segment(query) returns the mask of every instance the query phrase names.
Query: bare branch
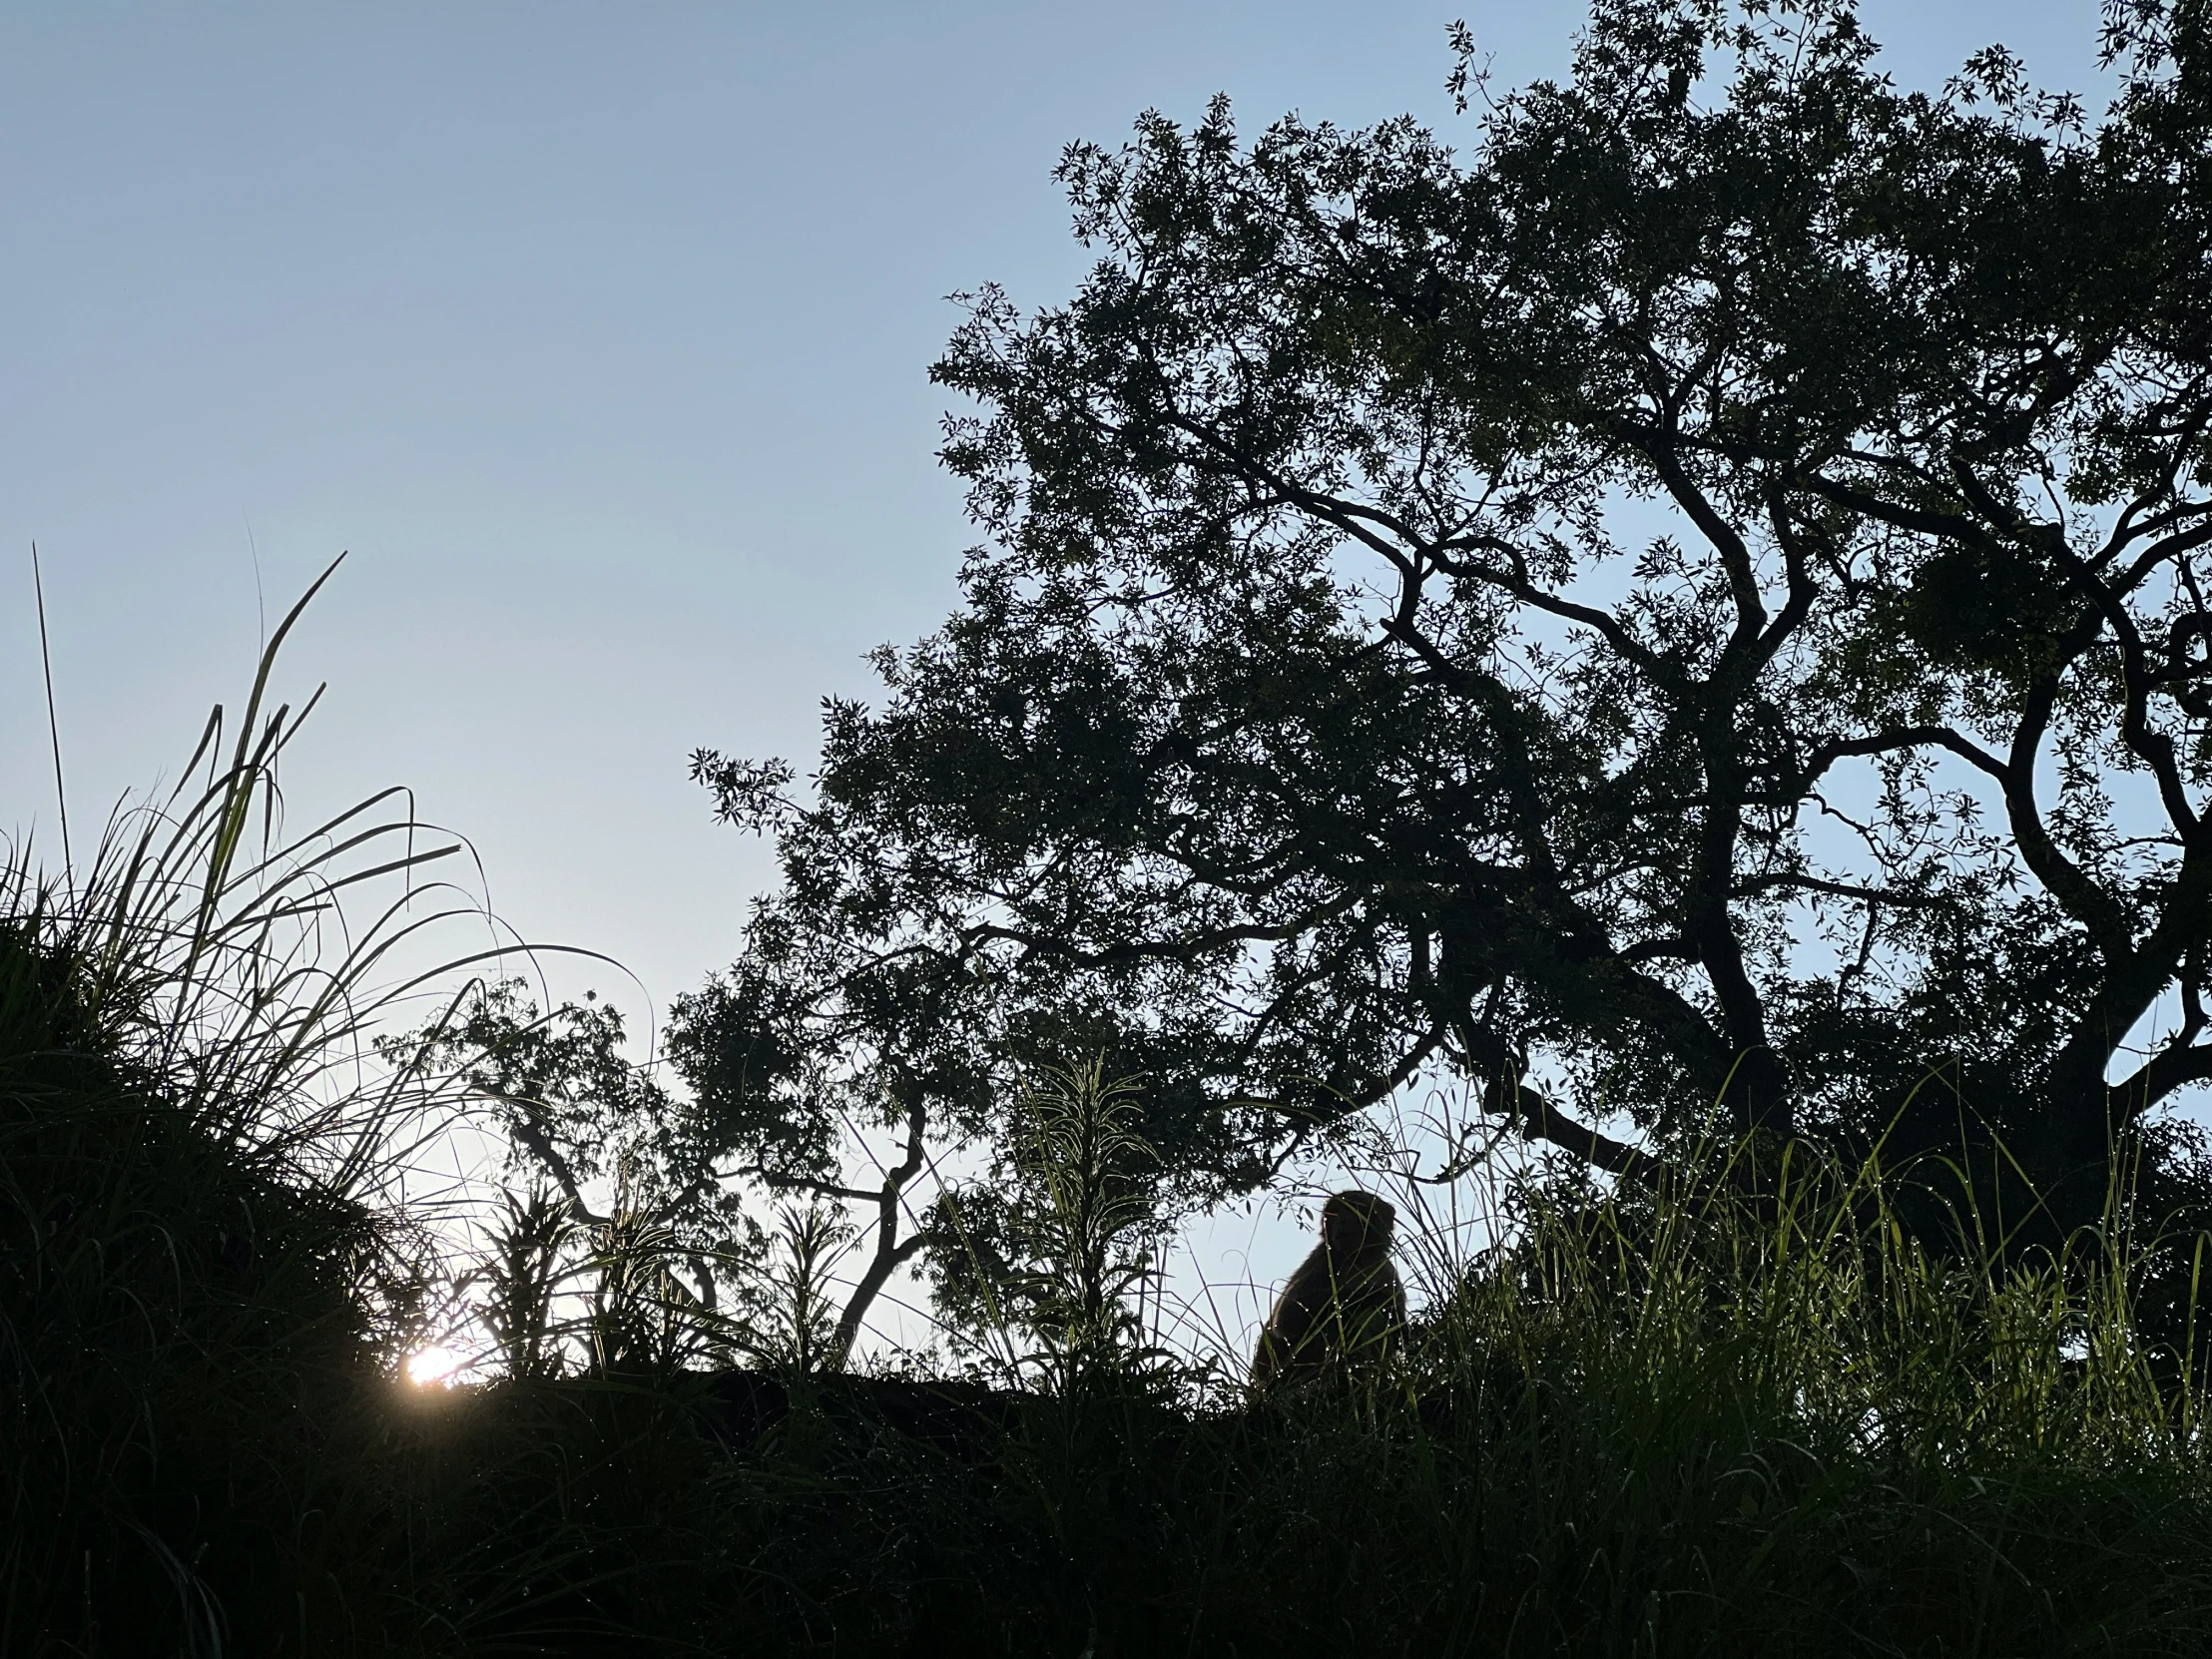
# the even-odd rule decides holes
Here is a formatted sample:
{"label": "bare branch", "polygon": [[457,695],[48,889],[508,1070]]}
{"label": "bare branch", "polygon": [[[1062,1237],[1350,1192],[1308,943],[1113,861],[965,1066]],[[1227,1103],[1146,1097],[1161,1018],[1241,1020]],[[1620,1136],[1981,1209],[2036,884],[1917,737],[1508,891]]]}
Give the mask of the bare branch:
{"label": "bare branch", "polygon": [[1741,895],[1779,889],[1802,890],[1823,893],[1873,904],[1885,904],[1903,907],[1939,908],[1947,901],[1936,895],[1906,893],[1795,873],[1770,873],[1744,878],[1737,883],[1736,892]]}
{"label": "bare branch", "polygon": [[830,1370],[844,1368],[868,1308],[891,1276],[925,1244],[928,1236],[917,1232],[901,1243],[896,1238],[902,1188],[926,1165],[927,1104],[925,1096],[915,1087],[908,1102],[906,1147],[901,1163],[884,1172],[883,1187],[873,1197],[878,1205],[875,1251],[838,1319],[825,1358]]}

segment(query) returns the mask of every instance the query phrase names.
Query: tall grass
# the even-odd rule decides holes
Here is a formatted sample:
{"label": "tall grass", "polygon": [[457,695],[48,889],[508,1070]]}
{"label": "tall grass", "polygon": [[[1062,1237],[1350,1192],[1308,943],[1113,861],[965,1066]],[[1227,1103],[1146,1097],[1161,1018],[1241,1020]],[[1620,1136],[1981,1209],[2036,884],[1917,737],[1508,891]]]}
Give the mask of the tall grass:
{"label": "tall grass", "polygon": [[457,847],[426,835],[398,791],[383,792],[300,833],[285,825],[278,765],[311,708],[270,707],[272,668],[311,589],[272,638],[238,719],[215,710],[179,785],[165,797],[118,811],[86,863],[51,876],[20,843],[0,863],[0,1652],[252,1652],[291,1639],[325,1593],[344,1601],[347,1570],[320,1557],[336,1529],[313,1495],[339,1460],[332,1427],[397,1362],[431,1285],[427,1241],[389,1201],[412,1149],[439,1124],[435,1090],[370,1062],[369,1037],[386,1012],[421,988],[424,942],[475,905],[428,874]]}

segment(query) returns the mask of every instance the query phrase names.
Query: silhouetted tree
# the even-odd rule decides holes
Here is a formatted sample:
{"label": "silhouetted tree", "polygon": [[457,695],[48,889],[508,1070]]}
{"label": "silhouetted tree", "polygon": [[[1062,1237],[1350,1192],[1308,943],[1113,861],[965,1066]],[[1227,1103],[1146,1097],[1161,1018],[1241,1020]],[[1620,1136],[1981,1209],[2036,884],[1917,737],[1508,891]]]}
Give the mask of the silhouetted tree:
{"label": "silhouetted tree", "polygon": [[[789,767],[695,758],[728,821],[776,835],[785,881],[756,913],[738,967],[685,1007],[678,1042],[718,1141],[766,1171],[827,1170],[839,1122],[997,1145],[1008,1065],[1075,1033],[1149,1079],[1144,1135],[1194,1194],[1250,1189],[1333,1123],[1427,1073],[1460,1072],[1524,1131],[1616,1173],[1668,1154],[1720,1104],[1724,1129],[1875,1138],[2015,1160],[2063,1223],[2096,1214],[2116,1148],[2173,1164],[2157,1108],[2212,1075],[2202,996],[2212,918],[2212,612],[2202,598],[2212,521],[2211,50],[2197,5],[2114,8],[2105,35],[2123,90],[2102,116],[2038,93],[2001,48],[1978,55],[1940,95],[1897,91],[1847,3],[1739,10],[1712,0],[1600,0],[1568,77],[1489,102],[1464,38],[1458,86],[1487,109],[1464,156],[1405,119],[1360,133],[1286,119],[1247,145],[1220,101],[1194,130],[1148,114],[1126,148],[1072,147],[1059,169],[1096,267],[1069,302],[1031,314],[986,287],[933,374],[979,404],[942,450],[988,540],[965,563],[962,608],[920,645],[878,654],[881,704],[830,703],[817,790],[795,796]],[[1534,1065],[1549,1099],[1498,1083]],[[1603,1131],[1624,1110],[1646,1146]]]}

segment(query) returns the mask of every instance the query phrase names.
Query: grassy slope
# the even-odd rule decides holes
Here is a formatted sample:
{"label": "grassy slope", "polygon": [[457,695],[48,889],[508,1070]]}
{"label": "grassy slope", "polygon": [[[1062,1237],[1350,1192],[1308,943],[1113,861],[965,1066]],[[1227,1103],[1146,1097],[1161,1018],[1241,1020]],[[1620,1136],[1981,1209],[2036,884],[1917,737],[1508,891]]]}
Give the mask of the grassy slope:
{"label": "grassy slope", "polygon": [[1691,1653],[1757,1645],[1781,1653],[2202,1652],[2212,1599],[2212,1493],[2178,1389],[2131,1344],[2116,1283],[2092,1270],[2017,1276],[1999,1290],[1902,1249],[1864,1204],[1716,1212],[1657,1232],[1539,1218],[1535,1245],[1476,1274],[1390,1379],[1252,1408],[1163,1403],[1160,1380],[1105,1370],[1067,1399],[1019,1401],[1011,1425],[938,1448],[854,1412],[807,1404],[734,1449],[700,1431],[695,1379],[592,1378],[411,1395],[388,1381],[367,1280],[374,1221],[348,1202],[261,1168],[132,1073],[20,931],[0,930],[0,1303],[8,1385],[4,1651],[14,1653],[305,1652]]}

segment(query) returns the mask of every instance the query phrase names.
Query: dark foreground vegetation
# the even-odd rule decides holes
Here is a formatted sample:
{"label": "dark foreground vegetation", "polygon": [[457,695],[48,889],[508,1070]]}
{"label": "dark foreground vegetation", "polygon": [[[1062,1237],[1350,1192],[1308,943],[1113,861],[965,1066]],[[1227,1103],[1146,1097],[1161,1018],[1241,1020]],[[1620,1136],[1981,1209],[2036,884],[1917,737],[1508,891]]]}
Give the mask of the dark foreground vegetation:
{"label": "dark foreground vegetation", "polygon": [[[881,659],[882,706],[831,705],[812,791],[783,763],[695,757],[722,817],[775,837],[781,866],[728,971],[677,1006],[661,1070],[630,1062],[619,1015],[594,999],[542,1011],[497,951],[412,970],[442,918],[436,845],[382,797],[287,842],[274,772],[296,721],[263,711],[271,659],[234,733],[219,719],[181,789],[52,877],[18,847],[0,901],[0,1642],[5,1655],[671,1653],[2200,1654],[2212,1650],[2212,1491],[2202,1331],[2212,1163],[2176,1108],[2212,1081],[2212,38],[2200,3],[2124,0],[2104,13],[2117,96],[2098,120],[1992,49],[1938,96],[1899,92],[1848,7],[1602,0],[1565,81],[1496,100],[1465,158],[1404,122],[1358,134],[1289,120],[1247,145],[1221,105],[1192,131],[1149,116],[1127,150],[1073,149],[1062,171],[1099,266],[1069,304],[1029,315],[987,290],[935,372],[978,405],[944,450],[986,535],[941,633]],[[1434,1170],[1388,1153],[1425,1300],[1395,1353],[1247,1395],[1244,1355],[1164,1343],[1155,1248],[1184,1217],[1374,1140],[1379,1115],[1424,1087],[1457,1094]],[[514,1186],[464,1242],[414,1156],[461,1115],[505,1137]],[[913,1269],[944,1340],[907,1373],[855,1374],[856,1338],[896,1273]],[[1501,1202],[1482,1253],[1419,1209],[1487,1173]],[[440,1337],[477,1351],[456,1386],[412,1385],[405,1363]]]}
{"label": "dark foreground vegetation", "polygon": [[2000,1271],[1929,1255],[1892,1225],[1876,1186],[1785,1175],[1750,1202],[1726,1179],[1677,1204],[1611,1206],[1562,1188],[1531,1196],[1520,1244],[1471,1264],[1457,1293],[1420,1322],[1400,1363],[1255,1403],[1134,1341],[1127,1323],[1062,1321],[1046,1388],[1021,1392],[908,1378],[692,1371],[653,1363],[640,1331],[707,1317],[641,1293],[640,1263],[603,1250],[565,1362],[479,1385],[419,1388],[397,1376],[436,1274],[390,1211],[371,1210],[343,1120],[275,1110],[319,1057],[232,1023],[179,1045],[141,1023],[197,952],[147,960],[161,933],[117,934],[112,904],[60,910],[17,877],[0,937],[0,1348],[7,1521],[0,1545],[0,1651],[13,1655],[507,1653],[2202,1653],[2212,1609],[2212,1484],[2187,1355],[2144,1343],[2130,1322],[2131,1265],[2086,1234],[2070,1257]]}

